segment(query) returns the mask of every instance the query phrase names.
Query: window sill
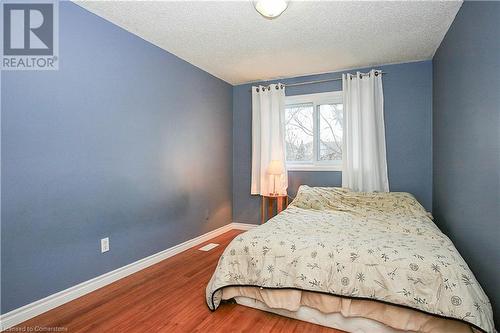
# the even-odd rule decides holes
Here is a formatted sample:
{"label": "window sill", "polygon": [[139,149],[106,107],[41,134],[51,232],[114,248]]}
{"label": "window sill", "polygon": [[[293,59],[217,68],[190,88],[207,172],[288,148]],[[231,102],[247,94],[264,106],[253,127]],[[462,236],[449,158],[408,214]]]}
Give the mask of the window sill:
{"label": "window sill", "polygon": [[325,166],[319,165],[287,165],[287,171],[333,171],[342,172],[342,166],[332,165]]}

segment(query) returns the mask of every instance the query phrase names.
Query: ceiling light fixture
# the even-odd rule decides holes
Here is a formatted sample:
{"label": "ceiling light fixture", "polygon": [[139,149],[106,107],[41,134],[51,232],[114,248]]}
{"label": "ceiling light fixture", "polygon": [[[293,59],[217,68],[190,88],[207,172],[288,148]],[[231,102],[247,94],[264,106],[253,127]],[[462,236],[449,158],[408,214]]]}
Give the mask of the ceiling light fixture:
{"label": "ceiling light fixture", "polygon": [[260,14],[266,18],[273,19],[281,15],[287,8],[288,4],[286,0],[258,0],[253,2],[255,8]]}

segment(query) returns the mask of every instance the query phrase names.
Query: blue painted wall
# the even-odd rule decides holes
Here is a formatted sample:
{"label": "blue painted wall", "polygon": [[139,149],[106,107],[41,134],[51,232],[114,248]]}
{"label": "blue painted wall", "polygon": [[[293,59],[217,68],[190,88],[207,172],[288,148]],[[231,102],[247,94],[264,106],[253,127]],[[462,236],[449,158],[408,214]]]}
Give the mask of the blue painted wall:
{"label": "blue painted wall", "polygon": [[[386,135],[389,179],[391,191],[404,191],[412,193],[430,211],[432,207],[432,123],[432,62],[426,61],[376,67],[388,73],[383,79],[384,90]],[[259,198],[250,194],[251,160],[251,94],[249,90],[252,84],[246,84],[233,87],[233,220],[237,222],[259,223]],[[341,186],[341,172],[296,172],[289,172],[289,194],[294,196],[299,185],[304,184],[315,186]],[[332,82],[286,88],[286,95],[294,95],[341,90],[341,81]],[[324,74],[284,79],[279,82],[290,83],[340,77],[343,72]],[[268,84],[272,82],[266,82],[254,84]]]}
{"label": "blue painted wall", "polygon": [[434,216],[439,227],[450,237],[477,277],[493,304],[496,324],[500,324],[500,288],[499,284],[500,270],[500,75],[500,2],[471,2],[465,1],[433,60],[434,99],[433,114],[433,173],[434,177],[433,192]]}
{"label": "blue painted wall", "polygon": [[[2,200],[1,204],[2,314],[13,309],[152,254],[226,224],[231,221],[232,119],[232,86],[69,2],[60,4],[60,71],[32,72],[3,72],[1,80],[2,133],[1,150]],[[110,236],[111,251],[105,254],[100,254],[99,239]],[[209,220],[204,219],[208,210]]]}

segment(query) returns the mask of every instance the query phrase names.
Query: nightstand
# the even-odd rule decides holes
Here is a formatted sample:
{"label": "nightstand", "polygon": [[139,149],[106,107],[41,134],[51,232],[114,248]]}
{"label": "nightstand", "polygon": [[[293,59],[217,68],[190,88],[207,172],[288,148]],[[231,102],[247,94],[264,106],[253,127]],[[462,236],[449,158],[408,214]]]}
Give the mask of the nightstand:
{"label": "nightstand", "polygon": [[[261,195],[261,224],[265,223],[269,219],[275,215],[280,213],[284,209],[288,206],[288,195]],[[274,208],[276,205],[276,214]],[[265,214],[267,210],[267,215]]]}

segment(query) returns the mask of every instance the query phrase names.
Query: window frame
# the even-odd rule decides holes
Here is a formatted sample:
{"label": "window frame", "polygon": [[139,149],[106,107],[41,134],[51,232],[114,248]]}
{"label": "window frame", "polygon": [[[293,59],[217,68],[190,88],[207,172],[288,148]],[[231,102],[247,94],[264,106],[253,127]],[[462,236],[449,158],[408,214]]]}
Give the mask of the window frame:
{"label": "window frame", "polygon": [[[342,171],[342,160],[338,163],[333,163],[330,161],[322,161],[317,158],[320,151],[320,142],[319,138],[320,132],[320,126],[319,110],[318,106],[322,104],[343,104],[343,96],[342,91],[333,91],[331,92],[319,93],[285,96],[285,108],[297,104],[313,104],[313,162],[290,161],[286,161],[287,170],[292,171]],[[343,119],[345,119],[345,109],[343,109]]]}

